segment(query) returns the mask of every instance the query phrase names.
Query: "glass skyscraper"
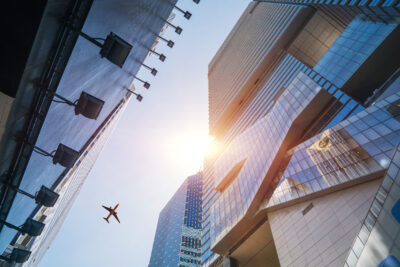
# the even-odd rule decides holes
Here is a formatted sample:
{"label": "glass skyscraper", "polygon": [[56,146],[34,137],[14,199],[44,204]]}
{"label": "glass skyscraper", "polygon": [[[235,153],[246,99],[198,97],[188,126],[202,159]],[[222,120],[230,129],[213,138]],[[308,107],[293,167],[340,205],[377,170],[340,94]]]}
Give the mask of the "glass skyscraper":
{"label": "glass skyscraper", "polygon": [[202,186],[202,172],[198,174],[188,177],[160,213],[159,217],[150,260],[149,267],[168,266],[200,266],[201,260],[201,208]]}
{"label": "glass skyscraper", "polygon": [[400,93],[399,64],[400,16],[398,4],[392,1],[252,1],[209,64],[209,133],[216,138],[217,152],[205,158],[203,174],[202,227],[202,266],[384,266],[398,262],[400,258],[398,214],[400,193],[394,189],[399,174],[396,150],[400,140],[399,101]]}
{"label": "glass skyscraper", "polygon": [[[1,264],[25,262],[25,266],[36,266],[59,230],[92,167],[131,97],[141,102],[140,92],[143,86],[148,90],[151,81],[143,81],[136,76],[144,60],[151,55],[159,57],[162,62],[166,57],[158,53],[155,44],[173,46],[173,40],[160,39],[160,35],[167,29],[166,22],[170,17],[176,1],[150,1],[138,0],[96,1],[69,0],[57,2],[47,1],[33,4],[16,5],[8,11],[19,18],[13,22],[12,35],[19,40],[9,41],[8,53],[19,56],[2,62],[12,74],[3,80],[6,85],[0,91],[0,246]],[[38,193],[44,186],[59,196],[55,203],[43,205],[46,195]],[[39,232],[28,229],[34,219],[34,230],[44,226]]]}

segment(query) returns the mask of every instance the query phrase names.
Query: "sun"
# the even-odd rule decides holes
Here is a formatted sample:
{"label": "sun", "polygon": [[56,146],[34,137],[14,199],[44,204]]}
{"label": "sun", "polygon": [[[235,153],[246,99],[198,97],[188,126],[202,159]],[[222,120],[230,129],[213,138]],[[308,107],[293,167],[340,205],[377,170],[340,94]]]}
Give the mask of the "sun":
{"label": "sun", "polygon": [[200,167],[203,165],[203,161],[206,153],[210,151],[209,148],[213,142],[214,138],[203,131],[189,131],[180,133],[174,136],[170,142],[170,156],[181,165],[184,169],[189,169],[193,172],[199,171]]}

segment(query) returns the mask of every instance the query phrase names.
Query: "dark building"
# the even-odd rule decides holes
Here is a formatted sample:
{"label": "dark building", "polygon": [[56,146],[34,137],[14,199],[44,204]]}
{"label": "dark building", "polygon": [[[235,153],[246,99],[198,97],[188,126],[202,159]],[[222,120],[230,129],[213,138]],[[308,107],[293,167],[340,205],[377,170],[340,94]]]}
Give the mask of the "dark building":
{"label": "dark building", "polygon": [[202,173],[188,177],[160,213],[159,217],[150,260],[149,267],[164,266],[200,266],[201,260],[201,208],[202,186]]}
{"label": "dark building", "polygon": [[205,159],[203,174],[202,266],[376,266],[383,262],[396,262],[400,259],[398,214],[397,202],[400,195],[394,188],[399,176],[398,170],[397,147],[400,141],[400,126],[398,109],[400,86],[400,63],[398,49],[400,43],[399,6],[393,1],[321,1],[317,3],[309,1],[255,1],[250,3],[209,65],[209,128],[217,143],[218,151]]}

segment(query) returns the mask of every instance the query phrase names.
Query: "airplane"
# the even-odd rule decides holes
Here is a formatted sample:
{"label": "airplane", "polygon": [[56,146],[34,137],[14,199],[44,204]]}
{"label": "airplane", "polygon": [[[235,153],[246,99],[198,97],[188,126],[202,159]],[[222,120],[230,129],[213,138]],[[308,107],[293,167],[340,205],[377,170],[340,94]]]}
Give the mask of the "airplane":
{"label": "airplane", "polygon": [[107,217],[103,217],[103,219],[107,221],[107,223],[109,223],[109,219],[111,216],[112,215],[114,216],[116,220],[120,223],[120,222],[117,216],[117,212],[116,211],[119,205],[118,203],[114,208],[111,207],[107,207],[103,205],[101,206],[104,208],[108,211],[109,211],[109,215]]}

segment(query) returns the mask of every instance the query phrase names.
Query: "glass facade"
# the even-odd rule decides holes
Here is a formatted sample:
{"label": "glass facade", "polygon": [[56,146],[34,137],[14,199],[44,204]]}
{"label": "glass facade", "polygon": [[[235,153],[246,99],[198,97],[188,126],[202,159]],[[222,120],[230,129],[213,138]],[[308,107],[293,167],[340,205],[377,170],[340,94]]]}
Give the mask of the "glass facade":
{"label": "glass facade", "polygon": [[211,238],[211,246],[218,242],[244,215],[247,211],[263,180],[265,180],[271,165],[276,158],[278,151],[285,140],[293,123],[302,112],[317,95],[322,88],[304,73],[299,73],[278,100],[269,113],[240,135],[236,137],[214,164],[214,186],[217,187],[235,165],[237,163],[244,160],[246,161],[237,176],[227,188],[223,191],[219,197],[210,208],[211,226],[210,234]]}
{"label": "glass facade", "polygon": [[200,266],[201,246],[201,207],[202,185],[202,173],[188,177],[161,212],[159,216],[153,247],[150,260],[149,267],[168,266],[177,266],[181,267],[188,266]]}
{"label": "glass facade", "polygon": [[399,244],[400,238],[399,234],[400,228],[400,220],[399,216],[400,198],[399,190],[400,186],[400,151],[399,146],[397,146],[386,173],[381,183],[370,208],[364,220],[361,228],[354,240],[353,245],[347,257],[344,267],[363,266],[376,266],[380,267],[389,266],[400,266],[400,248]]}
{"label": "glass facade", "polygon": [[[126,100],[127,88],[134,89],[134,76],[139,71],[141,64],[149,54],[149,49],[153,47],[158,34],[165,25],[165,21],[169,16],[176,1],[167,2],[158,0],[154,1],[134,1],[119,0],[115,1],[94,1],[84,25],[82,31],[91,36],[104,38],[112,31],[134,46],[123,67],[117,66],[99,55],[100,48],[83,38],[79,37],[70,57],[64,72],[56,75],[63,75],[56,91],[57,94],[73,102],[78,99],[83,90],[105,102],[100,114],[96,120],[92,120],[79,115],[74,115],[74,108],[63,103],[52,102],[35,145],[40,148],[50,153],[61,143],[77,151],[83,156],[87,155],[87,142],[91,141],[95,132],[112,113],[119,103]],[[33,152],[24,173],[19,175],[23,175],[19,188],[34,195],[42,185],[52,188],[60,184],[60,179],[72,176],[79,176],[78,180],[83,182],[90,169],[87,164],[85,170],[78,165],[82,162],[77,162],[74,168],[66,169],[59,165],[54,165],[51,158]],[[16,194],[9,212],[6,221],[15,225],[22,225],[28,217],[38,208],[35,201],[21,194]],[[60,203],[60,210],[53,208],[55,214],[63,213],[62,217],[57,215],[49,224],[56,224],[55,228],[60,227],[61,223],[74,199],[73,195],[79,192],[82,183],[78,183],[68,189],[68,197],[62,198],[58,201],[71,201],[71,203]],[[4,251],[9,245],[16,233],[16,231],[3,226],[0,231],[0,253]],[[75,167],[80,170],[74,175]],[[42,237],[46,240],[51,240],[52,238]],[[111,18],[104,21],[104,17]],[[53,235],[57,230],[48,235]],[[50,92],[47,97],[51,97]]]}
{"label": "glass facade", "polygon": [[[216,54],[209,67],[209,86],[216,89],[209,91],[209,114],[210,120],[209,125],[211,131],[228,107],[233,103],[235,99],[241,92],[244,85],[254,78],[253,76],[266,59],[272,60],[277,55],[276,48],[282,46],[282,41],[279,42],[283,35],[291,24],[296,16],[301,12],[303,8],[298,6],[261,4],[256,6],[253,2],[246,10],[244,14],[233,30],[233,34],[241,37],[237,38],[227,38],[220,51]],[[237,48],[232,50],[222,49],[226,47]],[[237,64],[230,64],[233,62]]]}
{"label": "glass facade", "polygon": [[323,76],[338,87],[342,87],[368,58],[375,50],[398,25],[397,23],[388,23],[367,21],[365,15],[358,15],[348,26],[333,44],[314,68],[314,70]]}
{"label": "glass facade", "polygon": [[394,102],[399,101],[398,95],[394,95],[364,110],[344,121],[288,151],[286,157],[290,159],[288,165],[283,167],[283,174],[274,179],[279,181],[266,207],[272,207],[325,189],[379,172],[387,168],[397,145],[400,141],[400,122],[397,114],[393,114],[390,110]]}
{"label": "glass facade", "polygon": [[33,251],[26,265],[36,265],[44,255],[60,229],[81,189],[81,188],[107,141],[112,133],[114,128],[118,122],[120,117],[123,113],[129,101],[128,94],[117,106],[108,119],[98,130],[96,135],[91,140],[86,150],[78,160],[76,164],[66,176],[56,189],[56,191],[60,196],[56,204],[53,208],[48,208],[44,207],[35,214],[35,220],[41,221],[46,224],[44,231],[40,236],[34,238],[24,235],[20,236],[16,243],[28,248]]}
{"label": "glass facade", "polygon": [[[352,1],[311,3],[307,1],[293,1],[289,0],[264,3],[250,4],[209,65],[210,133],[215,133],[220,149],[216,154],[206,158],[204,164],[202,250],[202,266],[208,266],[221,257],[211,250],[221,241],[246,214],[262,183],[269,178],[271,185],[267,193],[271,200],[263,202],[263,208],[274,207],[288,201],[369,175],[383,173],[398,141],[396,123],[389,118],[378,118],[374,115],[368,115],[367,120],[362,117],[378,106],[372,107],[366,111],[364,106],[341,90],[341,86],[352,77],[398,25],[399,12],[395,9],[393,1],[356,3]],[[273,175],[268,175],[271,165],[276,159],[277,152],[285,141],[296,116],[295,109],[303,110],[310,94],[303,100],[302,91],[307,85],[297,87],[289,93],[301,74],[316,88],[324,89],[333,98],[319,114],[314,114],[314,119],[294,146],[286,148],[277,172]],[[297,7],[296,12],[286,13],[279,18],[283,26],[295,19],[308,4],[316,8],[305,26],[292,36],[285,50],[267,66],[262,65],[256,49],[266,47],[265,40],[274,43],[285,34],[281,31],[276,35],[270,34],[278,28],[269,23],[274,17],[263,19],[257,16],[257,11],[263,10],[265,14],[280,7]],[[237,103],[233,100],[240,95],[241,90],[252,92]],[[249,86],[248,81],[261,69],[265,72]],[[224,113],[229,113],[231,121],[222,120]],[[319,42],[315,47],[306,44],[313,43],[312,38]],[[286,96],[289,102],[284,104],[279,103]],[[328,143],[324,149],[318,146],[324,142]],[[251,45],[243,45],[251,38]],[[353,129],[361,129],[356,134]],[[270,53],[279,53],[269,49]],[[219,132],[212,132],[215,127]],[[387,124],[393,124],[391,129]]]}

